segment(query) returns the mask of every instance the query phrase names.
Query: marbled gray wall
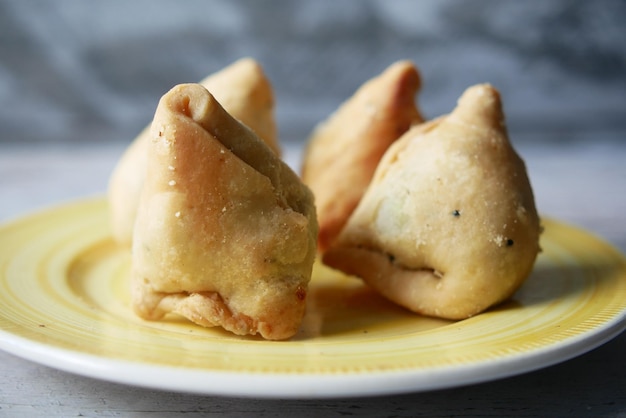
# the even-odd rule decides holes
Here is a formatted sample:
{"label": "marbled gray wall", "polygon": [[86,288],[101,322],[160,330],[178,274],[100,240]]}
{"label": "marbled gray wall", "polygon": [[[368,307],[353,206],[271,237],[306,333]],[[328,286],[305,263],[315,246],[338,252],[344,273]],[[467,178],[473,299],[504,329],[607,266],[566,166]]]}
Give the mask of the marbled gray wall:
{"label": "marbled gray wall", "polygon": [[262,63],[275,86],[279,127],[282,141],[303,141],[314,124],[331,112],[361,84],[395,60],[408,58],[415,62],[422,72],[423,88],[418,99],[425,115],[435,116],[448,112],[464,89],[473,83],[490,82],[502,91],[512,136],[517,140],[592,140],[591,132],[622,140],[626,134],[626,4],[623,0],[552,0],[548,1],[456,0],[285,1],[127,0],[92,1],[84,0],[0,0],[0,143],[33,142],[129,141],[150,119],[160,95],[176,83],[195,81],[243,56],[253,56]]}

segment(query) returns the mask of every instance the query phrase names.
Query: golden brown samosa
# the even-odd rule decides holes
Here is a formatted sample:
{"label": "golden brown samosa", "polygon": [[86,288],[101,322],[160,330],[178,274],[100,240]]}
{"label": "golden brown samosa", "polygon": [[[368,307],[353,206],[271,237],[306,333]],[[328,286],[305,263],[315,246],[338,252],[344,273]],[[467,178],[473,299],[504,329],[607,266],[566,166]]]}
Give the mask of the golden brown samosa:
{"label": "golden brown samosa", "polygon": [[476,85],[466,90],[452,114],[413,128],[391,146],[381,161],[372,183],[332,248],[324,255],[324,263],[360,277],[387,298],[420,314],[451,319],[460,319],[472,316],[510,297],[530,274],[539,250],[540,223],[525,166],[509,141],[499,93],[491,85]]}
{"label": "golden brown samosa", "polygon": [[400,61],[391,65],[381,74],[365,83],[332,115],[315,129],[308,142],[303,161],[302,174],[303,181],[312,189],[315,195],[320,227],[318,246],[320,252],[324,252],[335,238],[358,203],[371,179],[380,159],[389,146],[403,134],[412,125],[422,121],[422,117],[416,106],[415,97],[420,87],[420,79],[418,71],[410,61]]}
{"label": "golden brown samosa", "polygon": [[147,151],[147,176],[141,194],[133,237],[132,266],[132,301],[134,309],[140,317],[156,320],[169,313],[177,313],[202,326],[220,326],[236,334],[258,334],[269,340],[287,339],[296,333],[304,313],[307,290],[316,251],[317,226],[312,194],[295,173],[250,129],[230,116],[206,89],[198,84],[183,84],[175,87],[161,98],[153,120]]}

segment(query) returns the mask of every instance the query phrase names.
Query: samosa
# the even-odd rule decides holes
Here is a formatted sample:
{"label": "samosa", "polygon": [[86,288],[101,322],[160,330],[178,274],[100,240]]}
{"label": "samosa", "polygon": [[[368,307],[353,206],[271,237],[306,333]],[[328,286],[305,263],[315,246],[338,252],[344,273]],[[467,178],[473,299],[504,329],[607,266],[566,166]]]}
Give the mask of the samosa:
{"label": "samosa", "polygon": [[372,178],[378,163],[389,146],[414,124],[422,122],[422,117],[415,103],[415,96],[420,87],[420,76],[415,66],[410,61],[398,61],[390,66],[378,76],[366,82],[325,121],[318,125],[309,139],[303,158],[302,179],[311,188],[315,195],[320,232],[318,242],[318,249],[322,253],[329,247],[342,228],[359,201]]}
{"label": "samosa", "polygon": [[141,194],[133,237],[132,262],[132,301],[135,312],[143,318],[157,320],[169,313],[177,313],[202,326],[220,326],[236,334],[258,334],[267,339],[287,339],[297,332],[305,310],[306,295],[316,251],[317,222],[312,194],[295,173],[250,129],[231,116],[204,87],[198,84],[183,84],[175,87],[162,97],[156,111],[147,143],[147,174]]}
{"label": "samosa", "polygon": [[390,147],[379,164],[371,184],[334,244],[324,255],[324,262],[349,274],[358,276],[387,298],[413,311],[424,315],[452,319],[463,319],[477,314],[511,296],[530,274],[539,250],[540,222],[525,165],[509,141],[500,95],[494,87],[485,84],[473,86],[466,90],[451,114],[414,127]]}

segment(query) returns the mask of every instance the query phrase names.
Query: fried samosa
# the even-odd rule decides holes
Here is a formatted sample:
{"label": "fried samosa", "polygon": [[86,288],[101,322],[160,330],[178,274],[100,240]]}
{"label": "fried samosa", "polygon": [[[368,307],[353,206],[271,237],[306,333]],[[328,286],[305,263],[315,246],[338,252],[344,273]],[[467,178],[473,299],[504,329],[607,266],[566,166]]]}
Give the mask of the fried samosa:
{"label": "fried samosa", "polygon": [[391,65],[381,74],[365,83],[332,115],[315,129],[309,140],[304,154],[302,170],[302,179],[315,193],[320,231],[318,242],[318,250],[323,253],[336,237],[361,198],[374,173],[377,165],[388,147],[413,125],[422,121],[422,117],[415,104],[415,96],[420,87],[420,79],[418,71],[412,63],[407,61],[400,61]]}
{"label": "fried samosa", "polygon": [[[272,88],[259,63],[250,58],[243,58],[220,71],[200,81],[230,114],[250,128],[272,148],[276,154],[280,155],[281,151],[277,137],[277,130],[274,115],[274,98]],[[114,170],[110,179],[108,191],[112,234],[117,242],[130,246],[133,227],[135,220],[139,196],[145,180],[147,142],[150,137],[150,126],[147,126],[125,151]]]}
{"label": "fried samosa", "polygon": [[387,298],[419,314],[450,319],[461,319],[473,316],[510,297],[529,275],[539,251],[540,223],[525,165],[509,141],[499,92],[490,85],[476,85],[466,90],[452,114],[414,127],[390,147],[381,161],[370,186],[333,246],[324,256],[324,263],[350,274],[358,276]]}
{"label": "fried samosa", "polygon": [[297,332],[305,310],[306,295],[316,251],[317,222],[312,194],[295,173],[251,130],[228,114],[209,92],[200,84],[183,84],[175,87],[162,97],[156,111],[147,143],[147,175],[141,194],[133,236],[131,293],[134,310],[142,318],[156,320],[169,313],[179,314],[202,326],[220,326],[238,335],[259,334],[266,339],[277,340],[289,338]]}

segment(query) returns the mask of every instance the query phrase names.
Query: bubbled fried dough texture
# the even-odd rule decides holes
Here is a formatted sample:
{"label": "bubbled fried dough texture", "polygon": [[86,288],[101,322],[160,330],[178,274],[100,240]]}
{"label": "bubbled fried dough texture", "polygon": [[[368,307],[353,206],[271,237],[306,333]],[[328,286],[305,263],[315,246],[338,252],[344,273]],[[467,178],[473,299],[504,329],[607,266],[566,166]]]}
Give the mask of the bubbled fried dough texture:
{"label": "bubbled fried dough texture", "polygon": [[318,245],[320,252],[324,252],[336,237],[361,198],[370,181],[381,158],[389,146],[414,124],[423,121],[415,103],[415,96],[420,87],[420,77],[414,65],[407,61],[400,61],[391,65],[381,74],[362,85],[332,116],[317,127],[309,139],[303,160],[302,173],[303,180],[313,191],[315,195],[320,231]]}
{"label": "bubbled fried dough texture", "polygon": [[179,314],[202,326],[220,326],[236,334],[258,334],[267,339],[284,339],[296,334],[304,313],[307,287],[315,257],[317,226],[312,194],[293,172],[252,131],[229,115],[205,88],[196,84],[176,86],[162,98],[155,113],[148,150],[147,178],[142,192],[133,238],[132,273],[132,297],[134,309],[144,319],[158,319],[170,312]]}
{"label": "bubbled fried dough texture", "polygon": [[[272,87],[259,63],[249,58],[244,58],[203,79],[200,83],[209,90],[212,94],[228,112],[255,132],[278,156],[281,152],[277,136],[277,130],[274,115],[274,99]],[[111,176],[108,189],[112,234],[116,242],[130,246],[140,193],[145,180],[147,147],[150,137],[150,126],[147,126],[134,140],[121,157]]]}
{"label": "bubbled fried dough texture", "polygon": [[462,95],[455,110],[448,116],[414,127],[390,148],[381,161],[371,185],[333,247],[324,255],[324,262],[347,273],[359,276],[389,299],[420,314],[451,319],[460,319],[472,316],[510,297],[529,275],[539,250],[540,225],[529,180],[523,162],[512,147],[507,136],[499,93],[489,85],[478,85],[470,88]]}

